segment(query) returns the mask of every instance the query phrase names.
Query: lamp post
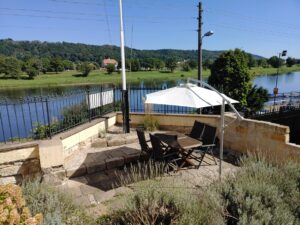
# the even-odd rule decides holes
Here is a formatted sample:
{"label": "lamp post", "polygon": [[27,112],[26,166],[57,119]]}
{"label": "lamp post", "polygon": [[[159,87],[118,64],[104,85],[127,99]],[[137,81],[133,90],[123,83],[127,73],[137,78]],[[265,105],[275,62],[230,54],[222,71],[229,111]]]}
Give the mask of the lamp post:
{"label": "lamp post", "polygon": [[202,63],[203,65],[202,60],[202,46],[203,38],[206,37],[212,36],[214,33],[213,31],[210,31],[206,32],[202,37],[201,35],[199,46],[199,61],[198,76],[198,80],[201,81],[202,81]]}
{"label": "lamp post", "polygon": [[287,55],[287,50],[283,50],[280,54],[279,52],[278,62],[277,71],[276,81],[275,88],[273,90],[274,98],[273,111],[275,111],[276,100],[276,96],[277,96],[279,90],[278,87],[278,81],[279,71],[281,64],[281,57],[283,57]]}

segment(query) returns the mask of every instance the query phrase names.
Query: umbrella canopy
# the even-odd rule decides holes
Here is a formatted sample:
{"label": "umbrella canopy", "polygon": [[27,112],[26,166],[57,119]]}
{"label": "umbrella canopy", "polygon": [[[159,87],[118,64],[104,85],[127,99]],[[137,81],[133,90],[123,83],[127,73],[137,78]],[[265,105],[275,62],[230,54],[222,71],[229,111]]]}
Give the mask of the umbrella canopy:
{"label": "umbrella canopy", "polygon": [[[146,95],[146,99],[145,104],[154,104],[171,105],[187,107],[200,108],[213,106],[222,105],[223,98],[217,93],[208,89],[200,87],[194,84],[187,83],[179,86],[167,89],[152,93]],[[231,103],[238,103],[238,101],[234,100],[223,94],[220,94]]]}

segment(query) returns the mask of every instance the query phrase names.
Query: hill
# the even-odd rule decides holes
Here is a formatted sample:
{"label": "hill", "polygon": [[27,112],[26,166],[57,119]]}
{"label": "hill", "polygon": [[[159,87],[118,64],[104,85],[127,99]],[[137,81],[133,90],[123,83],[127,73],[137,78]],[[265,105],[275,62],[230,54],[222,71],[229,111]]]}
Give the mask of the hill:
{"label": "hill", "polygon": [[[54,43],[37,41],[15,41],[11,39],[0,40],[0,55],[10,56],[14,56],[22,60],[32,56],[41,57],[51,57],[58,56],[75,62],[80,61],[87,61],[100,62],[107,56],[120,60],[120,52],[119,47],[115,46],[104,45],[100,46],[77,43],[59,42]],[[197,60],[197,50],[181,50],[171,49],[149,50],[144,50],[132,49],[132,53],[133,57],[141,59],[148,58],[158,58],[165,61],[168,58],[175,57],[179,61],[189,59]],[[224,51],[215,51],[203,50],[203,60],[209,59],[214,60]],[[127,56],[128,58],[131,49],[126,48]],[[254,58],[263,58],[259,56],[253,55]]]}

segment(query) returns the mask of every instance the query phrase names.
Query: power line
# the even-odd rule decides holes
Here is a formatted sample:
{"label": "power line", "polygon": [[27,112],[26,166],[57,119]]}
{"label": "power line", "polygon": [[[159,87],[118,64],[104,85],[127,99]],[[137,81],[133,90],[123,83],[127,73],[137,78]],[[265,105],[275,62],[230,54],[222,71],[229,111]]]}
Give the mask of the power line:
{"label": "power line", "polygon": [[112,37],[111,33],[110,24],[107,11],[106,4],[106,0],[104,0],[104,8],[106,23],[108,31],[108,34],[110,45],[112,45]]}
{"label": "power line", "polygon": [[[101,14],[91,13],[74,12],[66,11],[60,11],[46,10],[34,9],[14,8],[8,8],[0,7],[0,10],[16,11],[33,12],[41,13],[56,14],[61,14],[66,15],[64,14],[73,15],[93,16],[101,16]],[[156,17],[135,16],[127,16],[124,18],[132,19],[136,19],[163,20],[171,20],[169,21],[178,20],[193,20],[196,18],[194,17],[160,17],[154,16]],[[108,14],[106,4],[104,6],[105,12],[104,16],[107,17],[113,17],[117,18],[120,16],[113,14]],[[158,22],[160,21],[156,21],[154,22]]]}

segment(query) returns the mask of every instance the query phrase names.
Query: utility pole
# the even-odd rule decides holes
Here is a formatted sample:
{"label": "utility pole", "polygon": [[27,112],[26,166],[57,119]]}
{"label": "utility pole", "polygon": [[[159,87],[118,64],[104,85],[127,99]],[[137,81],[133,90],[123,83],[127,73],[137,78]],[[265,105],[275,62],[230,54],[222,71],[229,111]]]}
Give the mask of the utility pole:
{"label": "utility pole", "polygon": [[119,0],[120,20],[120,37],[121,45],[120,43],[121,51],[122,73],[122,103],[123,123],[123,130],[125,133],[129,133],[130,132],[129,121],[129,110],[128,91],[126,85],[126,77],[125,58],[125,49],[123,21],[123,11],[122,0]]}
{"label": "utility pole", "polygon": [[[202,14],[203,10],[202,7],[202,3],[200,0],[198,7],[198,13],[199,11],[198,20],[198,80],[201,81],[202,81],[202,24],[203,26],[202,18]],[[197,84],[200,85],[200,84],[201,83]]]}

